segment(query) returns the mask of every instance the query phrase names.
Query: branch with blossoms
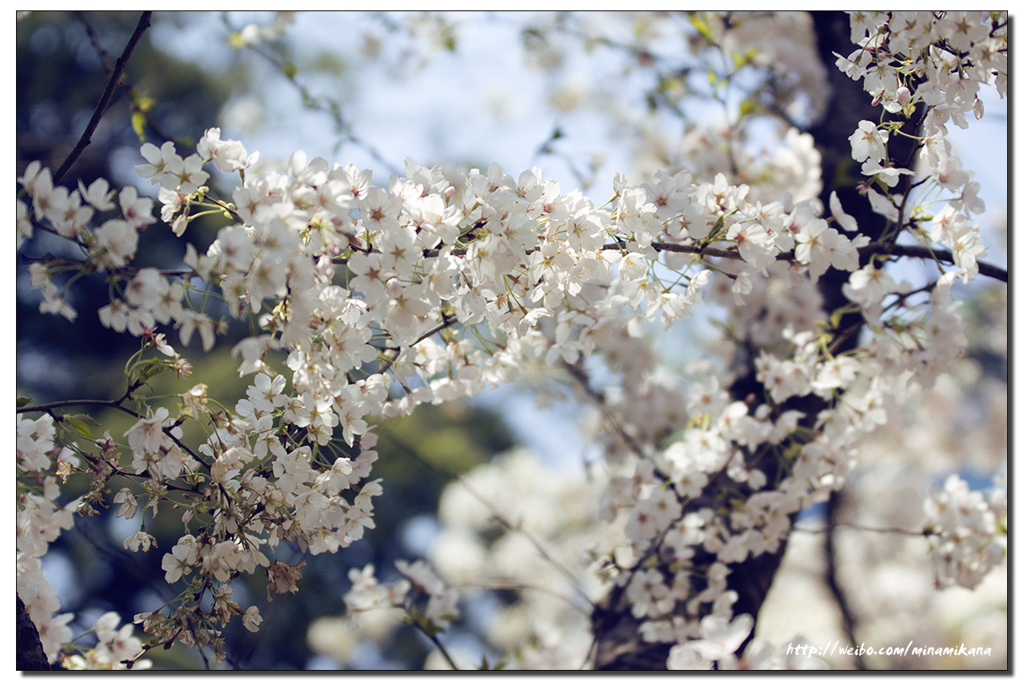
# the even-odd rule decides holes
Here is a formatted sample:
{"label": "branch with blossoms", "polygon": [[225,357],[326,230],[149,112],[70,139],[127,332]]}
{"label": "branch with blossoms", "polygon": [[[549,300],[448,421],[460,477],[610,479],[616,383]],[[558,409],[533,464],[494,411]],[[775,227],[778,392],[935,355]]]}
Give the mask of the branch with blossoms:
{"label": "branch with blossoms", "polygon": [[[106,181],[68,191],[36,162],[18,179],[31,203],[17,201],[19,245],[41,224],[81,250],[83,261],[42,259],[30,264],[31,283],[44,294],[40,312],[77,316],[64,299],[78,278],[101,274],[111,281],[112,301],[97,312],[105,327],[136,336],[172,360],[130,364],[126,396],[105,404],[135,417],[120,446],[112,436],[82,447],[64,432],[57,452],[53,411],[85,401],[18,407],[18,468],[27,492],[19,497],[19,563],[42,556],[55,531],[73,524],[51,471],[74,472],[69,451],[82,453],[97,472],[86,507],[103,502],[106,480],[129,467],[143,482],[147,509],[182,508],[185,533],[162,559],[166,582],[183,585],[181,595],[135,620],[151,638],[141,651],[179,641],[224,659],[222,628],[238,615],[249,630],[259,629],[260,613],[232,602],[230,583],[245,574],[266,573],[269,595],[296,592],[303,566],[276,559],[282,541],[311,554],[342,551],[373,527],[375,439],[367,419],[406,416],[419,405],[472,397],[484,388],[516,380],[530,361],[566,368],[605,416],[598,432],[610,478],[598,513],[604,522],[624,519],[619,553],[603,556],[606,600],[594,608],[595,667],[619,667],[635,659],[646,666],[737,665],[736,652],[752,656],[751,621],[764,597],[798,514],[842,488],[854,464],[857,443],[884,421],[896,395],[914,381],[928,387],[963,351],[967,341],[951,288],[985,274],[1006,281],[1006,272],[978,261],[987,252],[968,216],[979,211],[976,193],[943,138],[945,119],[963,120],[974,85],[1006,77],[994,21],[968,49],[972,61],[952,63],[939,42],[911,48],[906,27],[887,15],[866,30],[863,54],[839,59],[886,111],[877,122],[863,120],[849,138],[852,157],[861,167],[873,225],[859,224],[832,192],[827,210],[814,201],[750,200],[751,187],[718,173],[712,182],[698,181],[684,169],[637,185],[616,174],[613,197],[602,206],[531,169],[513,179],[497,163],[454,184],[441,171],[406,160],[405,173],[378,187],[367,171],[293,153],[284,173],[255,173],[257,156],[211,127],[187,157],[171,143],[143,145],[136,173],[158,187],[162,223],[185,242],[195,209],[221,213],[227,222],[204,254],[187,242],[184,272],[133,267],[141,230],[155,223],[151,201],[129,187],[119,193],[121,215],[94,226],[93,217],[116,209]],[[198,332],[205,352],[226,326],[187,294],[195,283],[220,295],[230,319],[250,321],[255,332],[232,348],[240,376],[254,375],[245,397],[230,407],[210,405],[203,383],[178,393],[177,414],[136,391],[157,371],[181,359],[163,333],[175,328],[182,347]],[[691,315],[703,297],[721,305],[736,361],[731,378],[699,367],[689,379],[659,373],[641,340],[649,322],[667,329]],[[939,500],[936,548],[946,582],[974,583],[1002,558],[996,512],[963,522]],[[351,578],[373,601],[403,607],[429,636],[456,612],[453,594],[424,565],[398,567],[410,580],[380,591],[369,570]],[[929,176],[900,194],[892,189],[913,170],[890,163],[897,133],[919,105],[929,108],[913,147],[929,164]],[[898,257],[953,264],[925,288],[895,282],[885,268]],[[600,354],[620,384],[603,392],[591,384],[580,363]],[[206,185],[209,165],[239,179],[228,199]],[[847,303],[823,309],[820,282],[837,280]],[[139,497],[124,488],[112,500],[132,519]],[[198,444],[186,444],[181,427],[188,421],[202,430]],[[53,617],[48,605],[26,604],[37,623]],[[128,550],[148,550],[151,539],[140,529]],[[967,523],[977,545],[951,541]],[[52,656],[62,643],[60,630],[46,640]],[[424,609],[406,602],[411,593],[427,599]],[[947,496],[960,501],[965,491],[952,485]],[[999,507],[970,497],[972,509]],[[61,289],[52,276],[72,273]]]}
{"label": "branch with blossoms", "polygon": [[[902,215],[907,206],[905,194],[902,199],[895,197],[890,200],[888,189],[880,193],[870,189],[870,182],[865,186],[875,212],[883,216],[890,227],[895,226],[888,234],[899,234],[902,226]],[[828,345],[828,352],[824,353],[823,359],[828,358],[830,363],[837,375],[846,371],[842,367],[853,368],[851,362],[855,356],[844,357],[849,351],[849,346],[845,343],[839,344],[840,339],[854,340],[863,323],[860,322],[849,327]],[[857,290],[862,288],[868,279],[879,282],[883,279],[882,270],[875,267],[875,262],[869,262],[867,267],[850,277],[848,283],[844,285],[843,292],[849,300],[863,304],[867,302],[863,296],[859,295]],[[874,310],[874,304],[860,306],[862,311],[857,315],[867,320],[867,325],[875,332],[881,329],[887,330],[891,333],[902,334],[906,333],[907,328],[902,320],[894,319],[883,321],[879,326],[879,315]],[[966,231],[961,234],[962,240],[957,243],[954,253],[962,257],[953,259],[959,265],[965,262],[972,271],[976,264],[972,263],[973,255],[970,251],[974,248],[971,244],[975,238],[977,227],[973,226],[973,230]],[[642,582],[629,584],[643,585],[636,594],[644,594],[645,590],[656,599],[661,599],[665,592],[665,584],[658,580],[651,581],[652,575],[648,572],[644,571],[635,573],[636,578]],[[629,662],[634,662],[638,665],[648,665],[644,660],[627,658],[635,653],[638,647],[628,647],[624,645],[620,650],[613,653],[617,658],[612,659],[604,658],[604,664],[610,667],[625,665]],[[764,371],[772,368],[766,364],[763,369],[759,368],[757,378],[764,390],[771,388],[772,398],[776,397],[773,382],[789,382],[773,371]],[[837,395],[844,398],[843,402],[852,407],[857,404],[865,404],[859,399],[855,402],[850,399],[850,388],[855,393],[861,393],[865,388],[856,388],[842,381],[832,387],[836,390]],[[944,275],[940,280],[921,290],[933,292],[932,301],[935,302],[945,296],[952,277]],[[962,325],[954,319],[942,314],[936,314],[934,322],[952,328],[939,333],[944,334],[948,333],[954,335],[947,338],[957,338],[957,328],[962,329]],[[828,409],[823,410],[820,406],[809,411],[812,421],[817,420],[816,430],[823,423],[827,425],[832,418],[832,410]],[[750,570],[745,570],[736,583],[730,581],[728,586],[755,583],[756,574],[767,572],[770,576],[772,569],[758,570],[753,568]],[[652,642],[651,655],[657,655],[661,650],[653,647],[653,642],[664,641],[661,637],[671,640],[681,637],[678,629],[674,631],[666,626],[664,632],[650,638]],[[832,202],[833,215],[839,225],[850,224],[849,218],[838,204],[838,200],[833,193]],[[896,300],[904,303],[911,292],[907,286],[902,285],[898,288],[892,280],[887,280],[888,291],[895,293],[901,288],[902,290]],[[789,388],[779,393],[784,399],[794,395],[798,396],[807,394],[805,379],[801,377],[793,377],[797,380],[794,386],[800,386],[795,394],[789,393]],[[756,596],[752,606],[749,602],[743,605],[743,594],[740,590],[739,600],[734,607],[755,614],[760,601]],[[956,204],[967,197],[967,191],[960,199],[953,202],[942,212],[946,216],[956,215]],[[831,324],[834,329],[837,325],[835,316],[855,311],[856,307],[844,309],[840,308],[835,310]],[[745,302],[747,309],[758,310],[757,297],[747,297]],[[860,141],[860,136],[856,132],[850,139],[856,156],[858,152],[856,148]],[[860,129],[866,133],[872,133],[872,125],[862,125]],[[613,645],[621,643],[621,639],[609,635],[609,639]],[[925,375],[920,375],[920,380],[929,385],[932,379]],[[734,294],[743,290],[737,288],[739,284],[737,277],[733,289]],[[825,430],[825,438],[817,438],[821,442],[828,442],[828,429]],[[844,356],[838,356],[832,361],[833,353],[838,353],[842,348]],[[675,569],[670,569],[664,572],[670,576],[674,573]],[[912,337],[907,339],[912,343],[921,343]],[[864,168],[865,173],[871,173],[876,169]],[[820,245],[812,243],[812,252],[817,249]],[[887,244],[881,244],[880,250],[883,254]],[[893,200],[903,208],[896,210]],[[662,565],[671,561],[671,558],[664,558]],[[656,603],[655,610],[666,608]],[[971,274],[963,275],[964,281],[970,278]],[[934,356],[925,361],[927,363],[934,362]],[[740,305],[740,296],[736,297],[736,305]],[[891,303],[885,310],[892,311],[893,307]],[[849,424],[849,419],[843,419],[842,424]],[[999,550],[995,547],[992,552],[998,555]],[[637,566],[647,566],[645,562],[640,562]],[[618,587],[624,586],[625,582],[618,582]],[[835,461],[834,456],[829,456],[829,460]],[[983,565],[991,566],[991,563],[983,562]],[[804,446],[805,453],[811,448]],[[626,400],[625,404],[629,405],[631,400]],[[917,253],[925,253],[925,248]],[[733,315],[742,319],[743,315]],[[829,383],[835,379],[828,379]],[[597,662],[602,663],[600,657]],[[767,380],[769,384],[763,384]],[[761,542],[759,538],[756,544]],[[733,560],[733,566],[737,563]],[[755,397],[752,393],[750,397]]]}

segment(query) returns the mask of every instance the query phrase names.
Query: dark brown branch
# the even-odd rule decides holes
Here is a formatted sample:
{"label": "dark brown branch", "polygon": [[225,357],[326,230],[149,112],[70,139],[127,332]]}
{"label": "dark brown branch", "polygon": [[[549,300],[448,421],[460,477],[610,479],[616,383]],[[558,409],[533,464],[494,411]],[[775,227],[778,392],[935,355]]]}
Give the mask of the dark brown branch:
{"label": "dark brown branch", "polygon": [[[53,411],[63,408],[77,406],[95,407],[116,409],[126,413],[138,419],[144,419],[142,414],[123,405],[124,401],[128,399],[133,391],[143,385],[137,381],[121,398],[114,400],[84,399],[73,399],[37,405],[29,404],[16,409],[16,414],[35,412],[44,412],[59,420],[63,419],[62,415],[58,415]],[[174,423],[162,429],[169,439],[183,451],[194,458],[203,466],[209,469],[210,465],[177,437],[171,432],[178,423]]]}
{"label": "dark brown branch", "polygon": [[83,13],[79,11],[74,13],[75,15],[83,25],[98,56],[105,71],[110,74],[113,70],[109,63],[109,55],[99,42],[98,37],[88,20]]}
{"label": "dark brown branch", "polygon": [[[458,321],[457,317],[450,317],[446,314],[442,313],[442,322],[426,332],[422,334],[408,346],[412,348],[422,341],[447,328]],[[397,360],[401,353],[402,349],[398,348],[394,350],[394,354],[383,363],[381,367],[376,373],[383,374],[389,370]]]}
{"label": "dark brown branch", "polygon": [[[888,245],[880,243],[872,243],[858,250],[863,255],[869,255],[882,253],[895,256],[903,256],[930,260],[933,259],[948,263],[956,263],[953,255],[950,251],[930,249],[924,246],[902,245]],[[978,260],[979,274],[1007,283],[1009,278],[1007,270]]]}
{"label": "dark brown branch", "polygon": [[[884,254],[899,257],[903,256],[929,260],[937,260],[947,263],[955,263],[954,256],[950,251],[934,249],[922,246],[889,244],[873,242],[858,249],[859,254],[864,255]],[[742,258],[738,250],[707,245],[654,242],[650,245],[654,250],[681,253],[689,253],[701,257],[741,260]],[[1008,274],[1006,270],[978,260],[979,274],[1004,282],[1008,282]],[[795,261],[795,253],[791,251],[775,255],[776,260],[785,261]],[[424,258],[435,257],[441,253],[439,249],[424,250]],[[616,243],[602,245],[602,250],[621,250],[622,246]],[[457,248],[451,251],[452,256],[466,256],[466,249]],[[346,259],[335,259],[334,263],[342,263]],[[535,251],[529,248],[527,255]]]}
{"label": "dark brown branch", "polygon": [[[85,15],[81,12],[75,12],[75,16],[81,21],[100,60],[104,69],[109,75],[114,71],[109,63],[108,54],[99,42],[95,32]],[[152,130],[160,138],[165,141],[174,139],[162,129],[148,112],[138,108],[145,118],[146,122]],[[119,85],[135,101],[134,87],[122,78]]]}
{"label": "dark brown branch", "polygon": [[[937,260],[947,263],[956,263],[951,251],[931,249],[923,246],[886,244],[875,242],[857,249],[861,255],[883,254],[900,257],[904,256],[928,260]],[[656,242],[651,245],[655,250],[697,254],[706,257],[719,257],[737,260],[742,258],[738,251],[719,248]],[[1008,282],[1008,274],[1006,270],[978,260],[979,274],[1004,282]],[[795,257],[793,251],[776,255],[776,260],[793,261]],[[605,249],[617,249],[618,245],[606,245]]]}
{"label": "dark brown branch", "polygon": [[459,671],[460,669],[449,653],[444,645],[437,636],[436,632],[425,624],[422,619],[418,614],[410,614],[409,621],[424,635],[432,642],[454,671]]}
{"label": "dark brown branch", "polygon": [[[856,623],[851,606],[844,591],[839,583],[837,573],[837,559],[834,533],[838,516],[838,510],[841,505],[842,495],[840,491],[833,491],[827,503],[827,525],[828,531],[825,536],[825,550],[826,562],[825,581],[841,614],[843,631],[849,642],[856,646],[858,640],[855,637],[855,631]],[[863,658],[859,653],[854,653],[854,665],[859,670],[866,670]]]}
{"label": "dark brown branch", "polygon": [[[898,245],[879,243],[871,243],[857,250],[862,255],[882,254],[897,257],[909,257],[955,264],[954,256],[950,251],[914,245]],[[692,245],[654,242],[650,246],[657,251],[693,254],[700,257],[721,258],[736,260],[742,260],[739,251],[710,246]],[[1008,282],[1008,270],[982,261],[977,261],[979,274],[1006,283]],[[38,261],[66,267],[81,267],[87,265],[86,261],[53,258],[37,259],[27,258],[18,254],[27,262],[34,262]],[[139,270],[126,266],[109,269],[110,273],[131,278]],[[158,271],[161,275],[185,277],[195,274],[190,270],[179,270],[167,269]],[[796,258],[793,252],[779,253],[775,260],[792,261]],[[424,258],[436,257],[441,252],[437,249],[424,250]],[[619,244],[605,244],[601,250],[617,250],[621,248]],[[457,256],[466,256],[466,249],[452,249],[451,254]],[[332,263],[340,265],[347,263],[347,258],[335,258]],[[34,223],[35,227],[58,234],[53,230]],[[532,248],[525,253],[533,253]]]}
{"label": "dark brown branch", "polygon": [[91,137],[94,132],[107,108],[120,81],[129,59],[144,32],[150,26],[152,11],[142,12],[139,22],[124,51],[116,63],[106,87],[86,128],[75,147],[62,165],[53,176],[53,181],[55,185],[60,182],[91,141]]}
{"label": "dark brown branch", "polygon": [[120,410],[138,419],[142,418],[141,414],[121,404],[124,399],[114,401],[94,399],[76,399],[60,401],[38,405],[30,404],[16,409],[16,414],[35,412],[45,412],[53,415],[55,410],[70,407],[81,406],[90,407],[111,408]]}

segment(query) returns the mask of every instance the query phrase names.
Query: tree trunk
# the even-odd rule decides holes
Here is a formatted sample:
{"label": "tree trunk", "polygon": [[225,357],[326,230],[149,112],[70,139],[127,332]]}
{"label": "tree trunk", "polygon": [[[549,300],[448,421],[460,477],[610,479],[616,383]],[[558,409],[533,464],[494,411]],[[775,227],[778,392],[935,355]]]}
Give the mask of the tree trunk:
{"label": "tree trunk", "polygon": [[27,611],[22,599],[18,595],[16,611],[17,615],[16,626],[16,670],[21,671],[31,671],[50,670],[51,666],[45,653],[36,627]]}
{"label": "tree trunk", "polygon": [[[812,12],[818,52],[828,71],[831,93],[825,114],[809,130],[822,157],[822,192],[820,198],[827,214],[831,191],[836,191],[844,210],[857,220],[860,232],[875,240],[882,236],[886,221],[872,212],[869,201],[857,191],[859,167],[850,160],[851,148],[849,137],[862,119],[877,120],[878,110],[872,107],[870,95],[863,90],[863,82],[850,79],[836,69],[834,51],[846,56],[856,48],[850,39],[850,24],[846,14],[838,12]],[[624,587],[615,588],[593,611],[592,624],[595,640],[595,668],[603,670],[665,670],[671,643],[645,643],[638,632],[639,622],[632,616]],[[772,584],[785,551],[784,542],[776,553],[760,555],[731,565],[726,587],[739,595],[733,606],[733,614],[748,613],[756,618]],[[751,348],[740,348],[733,365],[743,368],[730,386],[732,399],[746,401],[753,408],[762,401],[766,389],[756,380],[753,361],[757,351]],[[851,273],[830,269],[819,280],[818,286],[823,298],[823,308],[828,315],[848,302],[841,289]],[[811,395],[787,401],[781,409],[798,409],[805,413],[804,425],[813,426],[818,413],[827,407],[823,399]],[[849,332],[835,350],[836,354],[856,348],[863,320],[858,313],[842,317],[841,328]],[[890,154],[894,161],[909,163],[914,148],[898,138],[890,141]],[[774,481],[780,462],[766,456],[760,459],[768,481]],[[715,557],[698,552],[691,562],[696,566],[709,565]],[[710,500],[714,490],[704,495]],[[744,646],[754,637],[752,632]]]}

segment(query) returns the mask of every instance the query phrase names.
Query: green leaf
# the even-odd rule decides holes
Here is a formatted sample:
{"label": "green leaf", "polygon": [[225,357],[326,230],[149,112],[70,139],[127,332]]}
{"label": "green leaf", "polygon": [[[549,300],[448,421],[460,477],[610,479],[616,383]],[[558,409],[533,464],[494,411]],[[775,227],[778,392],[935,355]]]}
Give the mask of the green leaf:
{"label": "green leaf", "polygon": [[692,24],[701,35],[710,44],[715,46],[716,42],[710,31],[710,29],[706,22],[697,15],[692,15],[690,18]]}
{"label": "green leaf", "polygon": [[751,48],[743,52],[732,52],[731,56],[735,69],[738,70],[744,66],[753,62],[757,55],[756,49]]}
{"label": "green leaf", "polygon": [[144,383],[154,376],[170,369],[169,365],[163,360],[159,358],[152,358],[138,362],[132,369],[131,374],[135,380]]}
{"label": "green leaf", "polygon": [[478,670],[483,671],[497,671],[502,670],[505,666],[505,661],[500,661],[492,666],[488,660],[485,653],[482,657],[482,661],[478,669]]}
{"label": "green leaf", "polygon": [[839,328],[839,324],[843,314],[841,310],[835,310],[831,315],[829,321],[830,329],[836,330]]}
{"label": "green leaf", "polygon": [[151,110],[157,101],[137,90],[133,90],[132,95],[135,109],[144,113]]}
{"label": "green leaf", "polygon": [[98,425],[95,421],[85,415],[77,415],[73,416],[65,416],[64,421],[70,424],[78,433],[87,438],[93,439],[94,437],[89,428],[89,421],[94,425]]}
{"label": "green leaf", "polygon": [[742,102],[740,106],[740,117],[744,117],[753,114],[757,110],[757,106],[754,104],[750,98],[745,98]]}
{"label": "green leaf", "polygon": [[724,216],[719,216],[709,234],[705,239],[705,242],[709,244],[714,242],[718,237],[720,233],[724,230]]}
{"label": "green leaf", "polygon": [[146,138],[144,129],[145,121],[145,115],[141,112],[134,112],[131,116],[131,126],[141,142],[145,142]]}

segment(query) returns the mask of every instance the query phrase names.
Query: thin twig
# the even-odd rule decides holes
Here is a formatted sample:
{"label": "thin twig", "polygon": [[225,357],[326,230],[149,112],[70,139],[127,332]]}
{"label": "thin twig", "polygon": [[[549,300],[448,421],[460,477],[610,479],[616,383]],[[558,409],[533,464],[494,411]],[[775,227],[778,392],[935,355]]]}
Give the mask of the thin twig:
{"label": "thin twig", "polygon": [[911,536],[924,536],[925,533],[918,531],[914,531],[902,528],[869,527],[851,523],[837,523],[830,526],[825,526],[818,528],[811,528],[799,526],[794,526],[791,532],[799,532],[811,534],[826,533],[831,533],[834,529],[845,528],[865,532],[889,533],[906,535]]}
{"label": "thin twig", "polygon": [[124,51],[114,66],[111,76],[103,93],[86,128],[75,147],[65,161],[53,176],[54,185],[60,182],[91,141],[91,137],[99,123],[109,104],[118,85],[132,53],[151,21],[152,11],[142,12],[139,22]]}
{"label": "thin twig", "polygon": [[[611,424],[616,434],[639,458],[646,457],[643,448],[625,429],[620,423],[616,415],[609,410],[605,397],[592,386],[585,371],[580,363],[570,363],[563,361],[563,365],[571,376],[599,409],[607,422]],[[659,478],[665,479],[656,468],[655,473]]]}
{"label": "thin twig", "polygon": [[[43,404],[29,404],[16,409],[16,414],[35,412],[44,412],[58,419],[62,416],[57,414],[53,411],[63,408],[78,406],[109,408],[117,409],[139,419],[144,419],[142,414],[123,405],[124,401],[128,399],[132,392],[143,384],[138,384],[129,388],[127,392],[120,398],[115,400],[77,399],[66,400]],[[203,466],[209,469],[210,465],[177,437],[171,432],[177,424],[172,424],[161,429],[169,439],[183,451],[195,459]]]}
{"label": "thin twig", "polygon": [[588,617],[591,615],[591,611],[582,607],[570,598],[563,594],[553,589],[543,586],[517,582],[509,582],[505,583],[499,582],[484,583],[476,582],[467,582],[450,586],[457,589],[478,589],[496,591],[520,591],[531,590],[545,593],[566,602],[571,608]]}
{"label": "thin twig", "polygon": [[[442,322],[422,334],[407,347],[412,348],[422,341],[447,328],[458,321],[457,317],[450,317],[442,312]],[[376,372],[382,375],[390,369],[401,355],[402,349],[397,348],[392,356],[382,364],[381,368]]]}
{"label": "thin twig", "polygon": [[76,10],[75,15],[83,25],[98,56],[104,69],[109,74],[113,72],[109,62],[109,55],[99,42],[98,37],[88,20],[82,12]]}
{"label": "thin twig", "polygon": [[16,409],[16,414],[20,414],[34,412],[45,412],[53,415],[55,410],[70,407],[82,406],[85,407],[97,407],[118,409],[136,418],[141,419],[142,415],[136,411],[122,405],[123,399],[113,401],[109,400],[89,399],[73,399],[41,404],[29,404]]}
{"label": "thin twig", "polygon": [[[342,114],[340,104],[332,98],[314,96],[304,84],[289,69],[290,65],[283,60],[254,44],[249,42],[246,47],[273,65],[297,88],[306,108],[328,114],[334,121],[339,134],[346,139],[365,151],[391,174],[400,175],[402,171],[383,156],[376,147],[357,136]],[[327,104],[322,103],[325,99]]]}
{"label": "thin twig", "polygon": [[454,671],[459,671],[460,669],[438,637],[430,629],[426,628],[419,618],[414,617],[410,619],[414,626],[427,637],[437,648]]}
{"label": "thin twig", "polygon": [[396,443],[409,455],[423,466],[440,477],[449,480],[455,480],[464,486],[469,493],[488,508],[494,518],[508,530],[522,534],[534,547],[543,559],[567,578],[576,588],[589,605],[593,606],[593,602],[588,596],[584,587],[573,573],[551,556],[536,537],[519,524],[514,524],[505,518],[499,510],[495,508],[487,497],[472,487],[462,475],[448,471],[436,465],[425,457],[412,445],[399,436],[391,432],[384,432],[386,436]]}

